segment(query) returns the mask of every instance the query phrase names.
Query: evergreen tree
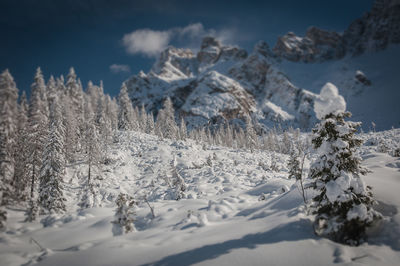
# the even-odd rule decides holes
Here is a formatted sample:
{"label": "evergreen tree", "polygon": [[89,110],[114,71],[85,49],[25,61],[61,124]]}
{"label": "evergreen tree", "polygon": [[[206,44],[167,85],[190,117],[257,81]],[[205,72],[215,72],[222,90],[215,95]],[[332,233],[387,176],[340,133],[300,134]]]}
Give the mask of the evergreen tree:
{"label": "evergreen tree", "polygon": [[29,182],[30,178],[29,171],[29,154],[26,152],[29,150],[28,133],[28,111],[29,107],[28,105],[25,90],[21,97],[20,103],[18,107],[17,130],[16,137],[17,141],[15,157],[15,163],[14,182],[13,186],[15,189],[15,195],[18,200],[25,201],[29,196]]}
{"label": "evergreen tree", "polygon": [[146,132],[148,134],[155,134],[155,128],[154,117],[152,112],[151,112],[147,115]]}
{"label": "evergreen tree", "polygon": [[245,119],[246,123],[246,147],[250,149],[252,153],[253,152],[255,148],[256,150],[258,147],[258,137],[254,128],[251,118],[248,116],[247,115]]}
{"label": "evergreen tree", "polygon": [[115,98],[112,98],[108,95],[105,96],[106,106],[106,112],[108,119],[111,125],[111,132],[118,129],[118,119],[119,107]]}
{"label": "evergreen tree", "polygon": [[81,144],[84,129],[83,120],[83,115],[84,95],[83,91],[82,86],[79,79],[77,81],[77,77],[73,67],[71,67],[69,73],[67,77],[66,87],[68,103],[67,104],[69,110],[65,110],[70,113],[66,115],[67,123],[66,127],[68,131],[67,136],[72,140],[67,142],[73,146],[73,152],[79,152],[82,146]]}
{"label": "evergreen tree", "polygon": [[157,116],[156,128],[156,132],[162,133],[161,137],[166,138],[173,139],[177,139],[179,130],[177,126],[175,121],[175,117],[174,113],[175,113],[171,99],[167,97],[163,104],[163,107],[159,112]]}
{"label": "evergreen tree", "polygon": [[134,112],[131,101],[128,94],[127,88],[125,83],[123,83],[120,92],[118,99],[119,104],[118,125],[118,129],[123,130],[132,130],[133,128],[133,124]]}
{"label": "evergreen tree", "polygon": [[29,155],[29,161],[30,185],[30,197],[33,198],[36,187],[37,180],[39,175],[40,168],[42,164],[42,157],[43,149],[46,138],[48,131],[48,119],[46,109],[46,104],[42,99],[43,88],[42,83],[42,79],[41,72],[37,71],[34,82],[32,86],[31,96],[29,108],[29,131],[28,135],[29,143],[29,147],[28,151]]}
{"label": "evergreen tree", "polygon": [[88,166],[88,170],[87,181],[84,187],[84,192],[82,200],[80,204],[82,208],[88,208],[94,206],[94,200],[96,196],[96,193],[94,189],[94,183],[93,176],[95,176],[96,171],[103,156],[102,149],[101,151],[102,142],[99,136],[98,130],[96,126],[95,119],[95,115],[92,109],[90,100],[86,96],[87,100],[85,102],[85,142],[84,140],[86,154],[86,158]]}
{"label": "evergreen tree", "polygon": [[113,226],[112,230],[114,235],[120,235],[134,231],[135,231],[134,220],[135,222],[135,215],[134,208],[136,204],[132,197],[126,194],[120,193],[116,201],[117,207],[115,214],[115,220],[112,222]]}
{"label": "evergreen tree", "polygon": [[64,127],[62,121],[62,114],[61,107],[59,103],[59,99],[55,91],[55,84],[53,84],[48,87],[52,89],[49,100],[50,104],[50,115],[49,132],[43,154],[43,161],[40,173],[39,200],[40,208],[41,206],[43,212],[54,213],[63,213],[66,209],[63,194],[63,177],[65,173],[64,135]]}
{"label": "evergreen tree", "polygon": [[372,206],[375,202],[372,195],[370,187],[365,185],[360,176],[368,171],[360,166],[361,158],[355,154],[358,147],[362,144],[362,140],[356,137],[355,134],[360,123],[344,121],[352,115],[348,112],[340,112],[335,114],[331,113],[325,116],[322,120],[313,130],[313,137],[312,141],[314,148],[319,150],[319,156],[312,165],[310,171],[310,176],[313,180],[312,187],[317,191],[317,195],[313,199],[313,208],[316,215],[315,226],[315,230],[317,234],[330,237],[337,241],[358,246],[366,237],[365,232],[367,227],[371,225],[375,219],[379,218],[380,214],[373,210]]}
{"label": "evergreen tree", "polygon": [[298,151],[295,149],[293,149],[290,155],[288,163],[289,173],[288,177],[289,179],[293,178],[296,180],[300,180],[302,176],[301,169],[300,155]]}
{"label": "evergreen tree", "polygon": [[185,140],[187,137],[187,130],[185,121],[183,117],[181,119],[179,130],[179,136],[181,140]]}
{"label": "evergreen tree", "polygon": [[142,103],[140,114],[140,118],[141,132],[146,133],[147,133],[147,132],[148,124],[147,126],[148,120],[147,113],[145,108],[143,104]]}
{"label": "evergreen tree", "polygon": [[18,91],[11,75],[6,69],[4,72],[0,74],[0,230],[5,227],[6,215],[7,214],[3,206],[10,203],[13,193],[12,183],[15,170],[15,157],[16,135],[17,126],[16,124]]}

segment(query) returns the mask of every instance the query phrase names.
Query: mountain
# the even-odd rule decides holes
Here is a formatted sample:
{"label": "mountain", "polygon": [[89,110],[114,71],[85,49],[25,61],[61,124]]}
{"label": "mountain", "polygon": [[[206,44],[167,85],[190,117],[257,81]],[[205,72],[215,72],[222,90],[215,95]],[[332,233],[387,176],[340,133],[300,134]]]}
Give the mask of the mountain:
{"label": "mountain", "polygon": [[363,122],[366,129],[373,121],[380,130],[400,125],[400,109],[396,99],[400,99],[400,93],[397,89],[400,79],[396,73],[399,68],[400,48],[400,0],[377,0],[370,11],[355,21],[342,33],[331,32],[314,27],[309,28],[303,38],[290,32],[280,37],[272,49],[263,41],[258,42],[251,53],[237,46],[225,45],[212,37],[205,37],[197,54],[188,49],[169,47],[161,53],[158,59],[148,73],[141,72],[125,81],[134,105],[144,105],[148,111],[157,112],[166,97],[171,97],[178,116],[183,116],[189,127],[218,124],[223,122],[240,123],[248,116],[266,126],[272,126],[280,122],[283,126],[292,125],[307,130],[313,127],[316,120],[312,105],[321,87],[327,82],[331,82],[338,86],[341,94],[345,96],[349,110],[353,112],[355,118]]}

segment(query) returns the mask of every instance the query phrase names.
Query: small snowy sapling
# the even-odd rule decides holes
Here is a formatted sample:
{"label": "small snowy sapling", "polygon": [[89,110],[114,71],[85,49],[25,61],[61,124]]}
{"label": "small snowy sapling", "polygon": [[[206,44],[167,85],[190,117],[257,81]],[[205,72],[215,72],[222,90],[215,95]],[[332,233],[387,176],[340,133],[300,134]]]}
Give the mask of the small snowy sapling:
{"label": "small snowy sapling", "polygon": [[134,211],[135,205],[136,203],[132,197],[124,193],[120,193],[116,201],[117,207],[115,214],[115,219],[116,220],[112,221],[113,225],[112,231],[114,235],[120,235],[131,232],[135,230],[134,222],[136,213]]}

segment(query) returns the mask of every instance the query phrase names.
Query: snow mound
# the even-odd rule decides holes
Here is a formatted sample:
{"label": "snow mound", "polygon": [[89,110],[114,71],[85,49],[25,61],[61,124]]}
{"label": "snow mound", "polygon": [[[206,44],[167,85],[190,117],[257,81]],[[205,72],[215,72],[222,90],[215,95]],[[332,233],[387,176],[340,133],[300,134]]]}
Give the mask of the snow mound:
{"label": "snow mound", "polygon": [[335,114],[346,111],[346,103],[343,97],[339,93],[338,88],[333,84],[329,82],[322,87],[320,94],[316,99],[314,105],[314,110],[316,115],[319,120],[323,119],[327,115],[331,113]]}

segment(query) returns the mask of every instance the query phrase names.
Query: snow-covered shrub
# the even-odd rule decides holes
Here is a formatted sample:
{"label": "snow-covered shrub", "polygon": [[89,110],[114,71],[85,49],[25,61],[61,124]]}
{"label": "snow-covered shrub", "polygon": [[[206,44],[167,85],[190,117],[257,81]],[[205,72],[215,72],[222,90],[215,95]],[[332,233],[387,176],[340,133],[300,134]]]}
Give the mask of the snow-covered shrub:
{"label": "snow-covered shrub", "polygon": [[353,245],[359,245],[366,237],[366,228],[371,225],[377,219],[382,216],[371,208],[375,202],[372,195],[371,188],[364,183],[360,176],[367,173],[367,169],[360,167],[361,158],[355,155],[357,148],[362,144],[362,140],[356,137],[355,134],[360,123],[344,121],[352,115],[348,112],[336,112],[335,114],[331,113],[325,116],[322,120],[313,130],[313,137],[312,142],[315,149],[318,149],[319,156],[313,163],[310,170],[310,176],[313,180],[310,186],[315,189],[317,194],[313,199],[313,209],[316,216],[314,228],[316,233],[319,235],[331,237],[333,240]]}
{"label": "snow-covered shrub", "polygon": [[177,170],[176,165],[177,167],[177,163],[176,158],[175,156],[171,162],[171,167],[172,183],[173,195],[173,199],[178,200],[179,200],[185,197],[186,185],[185,181],[184,180]]}
{"label": "snow-covered shrub", "polygon": [[132,197],[126,194],[120,193],[117,198],[116,202],[117,206],[115,213],[115,220],[112,222],[113,226],[112,231],[114,235],[120,235],[134,231],[135,231],[134,220],[135,222],[135,215],[134,208],[136,203]]}

